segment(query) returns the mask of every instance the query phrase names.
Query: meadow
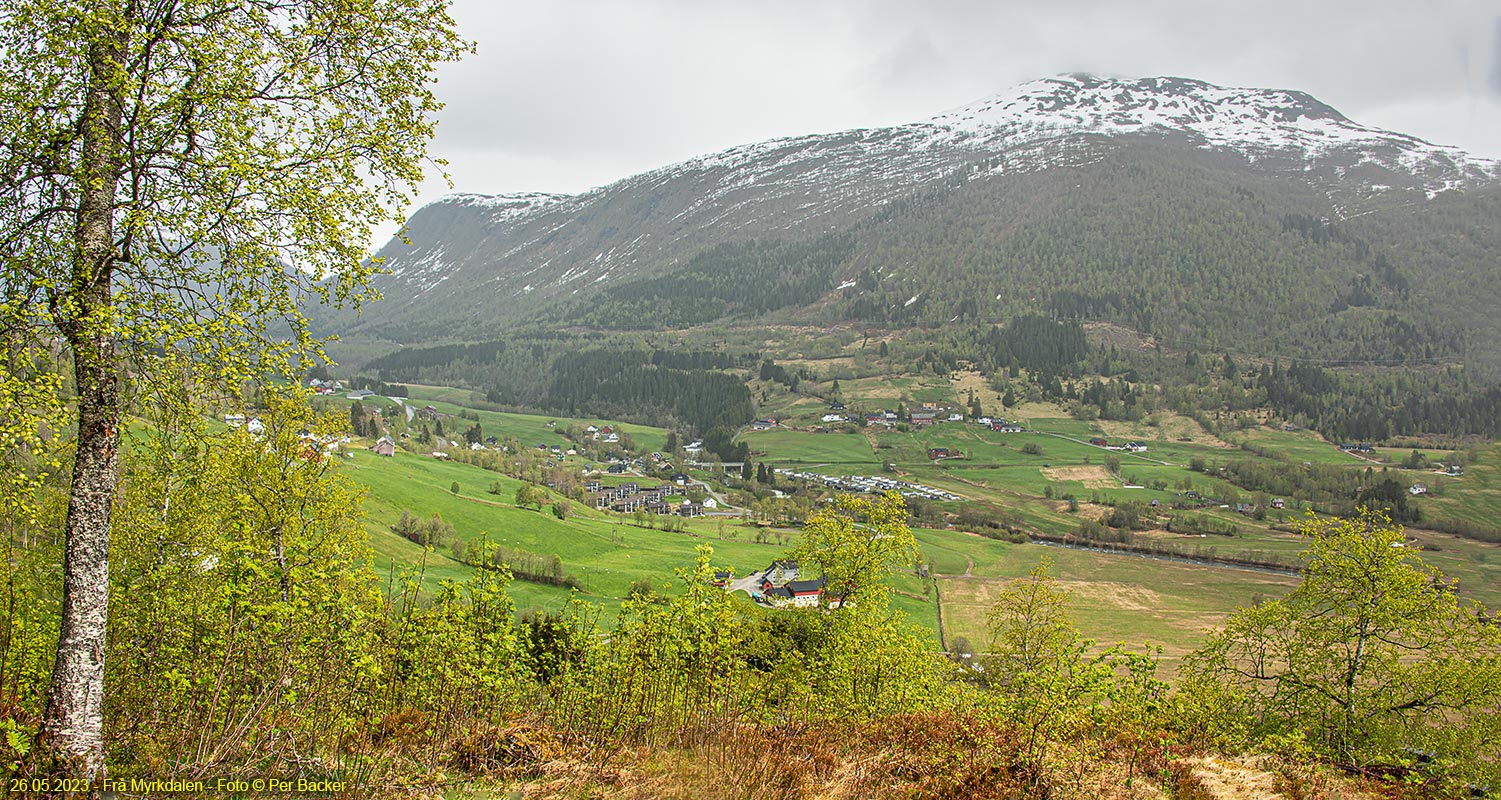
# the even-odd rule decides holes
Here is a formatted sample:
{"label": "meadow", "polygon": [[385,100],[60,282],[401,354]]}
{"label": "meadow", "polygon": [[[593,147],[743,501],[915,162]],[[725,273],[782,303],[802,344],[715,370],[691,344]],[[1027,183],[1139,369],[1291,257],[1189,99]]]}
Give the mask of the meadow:
{"label": "meadow", "polygon": [[[1158,502],[1163,512],[1189,488],[1224,499],[1252,495],[1218,477],[1186,469],[1192,459],[1221,464],[1243,459],[1347,465],[1354,470],[1382,465],[1356,458],[1308,432],[1258,428],[1214,438],[1205,434],[1161,439],[1150,424],[1113,425],[1112,443],[1132,438],[1148,443],[1147,454],[1108,451],[1085,443],[1101,426],[1033,407],[1027,433],[1004,434],[967,423],[843,433],[782,428],[741,434],[761,463],[829,474],[879,474],[890,463],[897,477],[943,489],[1006,512],[1021,529],[1054,535],[1072,534],[1085,519],[1101,519],[1120,501]],[[365,506],[374,567],[386,579],[406,565],[421,565],[426,587],[466,577],[473,569],[451,558],[448,547],[426,552],[390,530],[404,509],[424,518],[438,512],[464,542],[479,539],[540,554],[557,555],[581,586],[577,596],[601,606],[607,620],[634,583],[644,580],[660,587],[676,582],[675,571],[691,564],[699,544],[713,545],[716,563],[742,575],[760,569],[798,543],[795,531],[768,535],[737,519],[701,518],[687,521],[681,533],[638,527],[633,518],[572,504],[572,515],[560,521],[547,510],[516,508],[512,501],[520,482],[479,467],[401,452],[383,459],[361,449],[343,462],[351,477],[368,491]],[[1081,631],[1100,643],[1161,644],[1170,671],[1206,631],[1240,606],[1281,595],[1297,583],[1292,576],[995,540],[965,530],[924,528],[915,531],[930,579],[908,570],[895,576],[893,604],[938,641],[984,647],[986,615],[1002,585],[1046,560],[1073,597],[1072,609]],[[1134,533],[1136,543],[1155,543],[1193,557],[1226,557],[1295,563],[1306,542],[1290,529],[1303,517],[1293,497],[1288,509],[1271,510],[1262,521],[1217,506],[1192,512],[1237,527],[1236,535],[1197,537],[1152,530]],[[1417,529],[1411,535],[1427,561],[1458,583],[1462,596],[1501,607],[1501,547]],[[1427,513],[1440,517],[1482,520],[1501,516],[1501,447],[1477,450],[1464,476],[1436,481],[1442,491],[1421,500]],[[464,393],[432,387],[413,387],[413,402],[433,405],[446,414],[477,414],[487,435],[514,437],[526,445],[562,443],[562,427],[609,422],[466,409]],[[517,580],[511,586],[518,608],[560,609],[571,596],[567,589]],[[661,447],[665,430],[612,423],[631,433],[638,446]],[[924,386],[919,378],[886,384],[908,397]],[[826,403],[800,397],[801,413],[823,413]],[[1387,466],[1407,482],[1432,473]],[[959,457],[934,461],[927,454],[934,447],[947,447]],[[938,503],[947,512],[961,511],[962,503]],[[852,380],[844,385],[857,391],[864,381]],[[1118,474],[1105,468],[1119,458]],[[607,484],[635,478],[610,476]],[[1021,452],[1030,443],[1042,452]]]}
{"label": "meadow", "polygon": [[[1463,477],[1439,476],[1434,469],[1404,470],[1399,463],[1412,449],[1380,448],[1366,459],[1350,454],[1309,431],[1259,427],[1215,437],[1203,431],[1166,440],[1150,423],[1110,423],[1112,444],[1136,439],[1149,445],[1144,455],[1089,446],[1086,439],[1102,435],[1102,424],[1063,417],[1055,408],[1028,406],[1027,433],[1004,434],[971,424],[944,423],[928,427],[866,429],[879,461],[893,465],[896,477],[950,491],[966,499],[1006,510],[1023,529],[1051,535],[1074,534],[1082,520],[1108,516],[1110,503],[1157,501],[1162,515],[1190,489],[1226,502],[1255,501],[1259,496],[1215,475],[1188,470],[1189,463],[1225,464],[1247,460],[1275,465],[1309,463],[1388,471],[1404,485],[1422,481],[1438,490],[1418,500],[1427,518],[1489,524],[1501,518],[1501,444],[1473,450]],[[1286,592],[1297,580],[1289,576],[1153,560],[1138,556],[1010,544],[962,531],[923,529],[917,534],[943,600],[944,633],[982,645],[984,614],[1002,581],[1022,575],[1047,556],[1064,583],[1078,590],[1075,605],[1080,629],[1101,642],[1158,642],[1172,660],[1196,646],[1204,629],[1220,622],[1235,608]],[[1288,497],[1286,509],[1267,508],[1261,521],[1218,505],[1188,513],[1236,527],[1235,536],[1188,536],[1156,530],[1134,532],[1134,541],[1172,548],[1190,557],[1219,557],[1295,564],[1308,543],[1293,530],[1306,514],[1297,498]],[[1410,546],[1457,585],[1462,598],[1501,608],[1501,546],[1417,528],[1409,530]],[[773,465],[800,463],[826,434],[783,431],[746,435]],[[877,474],[874,470],[833,462],[826,474]],[[927,451],[944,446],[960,456],[934,461]],[[1444,460],[1448,451],[1422,450],[1432,462]],[[1119,473],[1106,470],[1106,458],[1119,459]],[[1070,512],[1065,497],[1077,498],[1078,506]],[[1029,442],[1042,452],[1022,453]],[[862,381],[845,385],[859,391]]]}
{"label": "meadow", "polygon": [[[366,491],[364,505],[375,570],[385,580],[406,565],[422,565],[425,591],[431,591],[440,579],[462,580],[473,569],[451,557],[448,545],[425,552],[390,529],[405,509],[424,519],[435,513],[454,526],[456,538],[466,542],[483,538],[493,543],[534,553],[560,556],[566,572],[580,580],[580,598],[602,605],[608,618],[636,581],[646,581],[660,588],[679,581],[676,571],[692,566],[698,546],[707,543],[714,549],[714,564],[743,576],[763,568],[797,544],[796,533],[784,531],[782,541],[755,542],[755,529],[736,519],[701,517],[686,521],[681,533],[634,525],[633,517],[588,509],[572,502],[573,514],[560,521],[547,509],[517,508],[512,501],[521,482],[479,467],[401,452],[387,459],[366,451],[354,451],[341,467]],[[894,605],[930,631],[937,628],[935,600],[923,596],[925,583],[911,576],[899,577]],[[569,601],[569,589],[516,580],[511,585],[518,609],[536,607],[557,610]],[[491,482],[499,482],[500,494],[489,494]]]}

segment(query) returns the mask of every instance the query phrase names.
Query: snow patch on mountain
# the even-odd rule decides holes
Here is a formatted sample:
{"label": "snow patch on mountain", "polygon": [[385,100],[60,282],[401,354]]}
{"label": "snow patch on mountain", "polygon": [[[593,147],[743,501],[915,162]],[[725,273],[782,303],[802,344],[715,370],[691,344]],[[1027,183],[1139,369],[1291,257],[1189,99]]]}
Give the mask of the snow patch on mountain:
{"label": "snow patch on mountain", "polygon": [[571,199],[571,195],[555,194],[536,192],[491,195],[472,193],[458,193],[442,196],[431,205],[452,204],[480,208],[489,212],[493,221],[505,220],[535,212],[559,202]]}
{"label": "snow patch on mountain", "polygon": [[1010,149],[1032,142],[1082,134],[1113,136],[1149,132],[1186,134],[1198,139],[1202,148],[1237,151],[1253,162],[1269,154],[1293,155],[1312,163],[1338,153],[1360,153],[1361,160],[1418,177],[1430,191],[1501,177],[1501,162],[1473,157],[1458,148],[1431,144],[1414,137],[1359,125],[1306,93],[1296,91],[1221,87],[1192,79],[1161,77],[1126,80],[1083,74],[1071,74],[1027,82],[1006,93],[929,118],[923,125],[931,127],[933,143],[984,149]]}

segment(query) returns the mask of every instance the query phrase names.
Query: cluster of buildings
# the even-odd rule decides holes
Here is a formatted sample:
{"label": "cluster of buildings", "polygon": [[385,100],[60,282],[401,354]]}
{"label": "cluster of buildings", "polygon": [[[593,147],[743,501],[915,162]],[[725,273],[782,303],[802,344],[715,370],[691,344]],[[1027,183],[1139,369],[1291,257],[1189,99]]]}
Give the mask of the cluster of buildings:
{"label": "cluster of buildings", "polygon": [[342,381],[330,379],[326,381],[316,378],[309,380],[309,386],[317,396],[330,396],[338,393],[344,391],[344,385]]}
{"label": "cluster of buildings", "polygon": [[620,435],[614,426],[609,425],[601,426],[596,426],[591,424],[585,429],[585,433],[594,441],[609,444],[618,443],[620,440]]}
{"label": "cluster of buildings", "polygon": [[[774,561],[759,574],[759,580],[755,582],[750,591],[753,601],[778,607],[815,607],[819,605],[827,585],[826,578],[807,579],[802,577],[797,562],[783,559]],[[837,600],[830,600],[831,607],[837,607]]]}
{"label": "cluster of buildings", "polygon": [[896,491],[905,497],[915,497],[932,500],[957,501],[959,497],[949,492],[920,484],[897,480],[881,476],[830,476],[809,472],[800,472],[778,467],[774,473],[793,479],[821,485],[827,489],[838,492],[883,494],[890,491]]}
{"label": "cluster of buildings", "polygon": [[224,419],[227,426],[232,429],[239,429],[243,427],[247,432],[254,436],[258,436],[265,432],[265,424],[257,417],[248,418],[243,414],[225,414]]}
{"label": "cluster of buildings", "polygon": [[685,498],[680,501],[671,501],[667,499],[679,494],[679,489],[672,484],[662,484],[652,487],[643,487],[633,481],[610,487],[605,486],[597,479],[589,479],[584,482],[586,501],[599,510],[609,510],[621,513],[632,513],[641,510],[660,515],[676,514],[685,517],[701,516],[705,510],[717,508],[717,501],[707,497],[703,503],[697,503]]}

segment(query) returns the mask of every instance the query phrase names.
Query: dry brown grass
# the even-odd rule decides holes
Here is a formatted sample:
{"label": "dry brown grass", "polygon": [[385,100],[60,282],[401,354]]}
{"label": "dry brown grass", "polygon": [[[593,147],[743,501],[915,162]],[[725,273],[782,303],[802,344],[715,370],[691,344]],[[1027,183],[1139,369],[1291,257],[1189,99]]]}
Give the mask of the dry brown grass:
{"label": "dry brown grass", "polygon": [[548,762],[530,779],[505,786],[512,796],[527,798],[584,797],[617,800],[724,798],[731,800],[879,800],[921,797],[936,800],[1019,800],[1036,797],[1078,797],[1096,800],[1166,800],[1169,796],[1143,775],[1141,761],[1094,746],[1053,745],[1029,760],[1021,756],[1021,734],[1004,725],[957,714],[910,714],[866,723],[728,727],[717,740],[700,747],[679,749],[617,748],[598,758],[584,757]]}
{"label": "dry brown grass", "polygon": [[1093,489],[1104,488],[1116,488],[1121,485],[1104,467],[1096,466],[1048,467],[1041,469],[1042,474],[1051,481],[1079,481],[1087,488]]}
{"label": "dry brown grass", "polygon": [[1327,768],[1273,756],[1257,755],[1238,757],[1210,755],[1187,760],[1179,765],[1180,785],[1179,796],[1202,800],[1374,800],[1382,796],[1366,791],[1354,781],[1331,773]]}
{"label": "dry brown grass", "polygon": [[1040,402],[1030,402],[1021,404],[1007,411],[1005,417],[1023,420],[1040,419],[1051,419],[1069,418],[1069,414],[1063,409],[1054,403]]}
{"label": "dry brown grass", "polygon": [[967,400],[970,392],[974,394],[981,404],[983,410],[990,414],[1004,414],[1002,406],[1002,396],[991,387],[989,381],[978,371],[969,369],[956,371],[950,374],[950,383],[957,397],[963,402]]}
{"label": "dry brown grass", "polygon": [[[1359,782],[1326,768],[1271,755],[1237,757],[1209,754],[1185,744],[1167,744],[1157,732],[1095,731],[1075,739],[1028,744],[1027,731],[987,717],[956,712],[904,714],[875,720],[761,725],[725,722],[694,746],[638,746],[576,740],[544,726],[522,723],[471,731],[453,746],[446,786],[493,798],[589,798],[593,800],[892,800],[914,798],[941,800],[1023,800],[1031,798],[1085,798],[1089,800],[1373,800],[1404,795],[1370,793]],[[455,784],[454,772],[471,779]]]}
{"label": "dry brown grass", "polygon": [[1101,420],[1094,423],[1105,437],[1111,440],[1138,439],[1145,441],[1185,441],[1205,446],[1230,449],[1236,447],[1213,435],[1193,419],[1172,413],[1160,412],[1154,416],[1157,423],[1155,427],[1133,422]]}

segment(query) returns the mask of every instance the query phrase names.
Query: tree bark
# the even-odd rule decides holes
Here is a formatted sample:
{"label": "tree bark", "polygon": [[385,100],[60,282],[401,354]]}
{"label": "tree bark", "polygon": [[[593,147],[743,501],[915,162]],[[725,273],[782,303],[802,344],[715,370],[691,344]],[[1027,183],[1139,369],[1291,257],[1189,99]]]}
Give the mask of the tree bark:
{"label": "tree bark", "polygon": [[89,52],[89,82],[83,110],[74,257],[68,286],[57,289],[50,301],[55,322],[72,351],[78,396],[78,435],[65,528],[64,581],[59,642],[43,722],[44,742],[59,766],[74,776],[93,778],[103,773],[104,676],[109,579],[108,558],[111,512],[119,476],[120,427],[122,412],[121,369],[117,361],[111,287],[116,256],[113,215],[118,177],[124,83],[119,69],[125,44],[123,32],[109,31],[91,45]]}

